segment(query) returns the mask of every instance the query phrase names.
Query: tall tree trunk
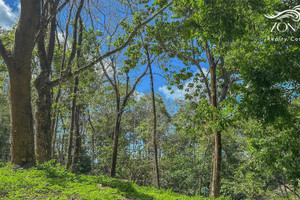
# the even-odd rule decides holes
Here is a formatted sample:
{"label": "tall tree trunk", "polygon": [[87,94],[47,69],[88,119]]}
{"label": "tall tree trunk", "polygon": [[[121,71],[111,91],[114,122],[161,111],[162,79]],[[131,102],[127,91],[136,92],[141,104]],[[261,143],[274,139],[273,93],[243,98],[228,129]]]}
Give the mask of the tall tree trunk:
{"label": "tall tree trunk", "polygon": [[113,148],[113,152],[111,164],[111,177],[115,177],[116,173],[117,158],[118,150],[118,145],[120,130],[121,121],[122,113],[118,112],[117,111],[116,118],[114,133]]}
{"label": "tall tree trunk", "polygon": [[55,39],[56,23],[56,19],[54,16],[51,20],[49,26],[48,39],[48,43],[47,47],[45,46],[46,32],[46,20],[48,16],[55,15],[56,8],[58,4],[58,2],[55,3],[50,0],[47,5],[48,7],[47,9],[49,13],[48,15],[44,14],[41,18],[38,42],[38,54],[40,62],[41,70],[34,83],[37,91],[35,117],[35,122],[36,126],[35,133],[35,149],[37,157],[36,158],[39,163],[42,163],[50,160],[52,156],[52,143],[51,122],[52,100],[51,87],[50,83],[50,79],[52,60],[54,53]]}
{"label": "tall tree trunk", "polygon": [[[51,154],[51,158],[54,159],[55,157],[55,147],[57,147],[58,152],[60,151],[58,142],[57,141],[57,131],[59,124],[58,125],[59,120],[59,116],[54,114],[51,115],[55,117],[54,120],[51,120],[51,127],[53,126],[55,127],[51,128],[51,132],[52,140],[51,144],[52,144]],[[60,156],[56,157],[59,158],[59,157]]]}
{"label": "tall tree trunk", "polygon": [[92,136],[91,147],[91,152],[92,150],[91,155],[91,173],[93,176],[95,169],[95,135],[93,132]]}
{"label": "tall tree trunk", "polygon": [[[73,155],[72,164],[71,169],[72,173],[76,173],[77,171],[79,156],[81,147],[81,143],[80,126],[80,105],[76,105],[75,114],[75,119],[74,117],[75,123],[74,121],[75,127],[75,141]],[[77,76],[76,78],[78,78]]]}
{"label": "tall tree trunk", "polygon": [[[213,155],[212,170],[212,174],[210,186],[210,197],[219,197],[220,195],[220,191],[221,187],[220,183],[221,179],[221,148],[222,150],[221,141],[221,132],[215,129],[214,134],[214,142]],[[213,109],[212,120],[215,124],[217,121],[216,114],[215,112],[217,111],[218,107],[217,84],[216,75],[216,64],[213,57],[208,45],[207,43],[205,47],[206,49],[206,53],[209,63],[210,67],[211,81],[211,105]]]}
{"label": "tall tree trunk", "polygon": [[[75,124],[75,137],[76,135],[75,142],[73,156],[71,170],[74,173],[76,173],[80,150],[81,142],[79,122],[80,118],[80,105],[76,105],[76,97],[73,105],[75,108],[75,115],[73,119]],[[77,12],[75,18],[76,22],[74,25],[74,32],[78,33],[77,32],[77,22],[79,18],[79,32],[78,41],[78,45],[80,48],[82,44],[83,32],[83,22],[81,17],[80,14],[83,4],[84,0],[80,0],[80,7]],[[72,48],[71,56],[69,57],[71,58],[75,56],[75,53],[77,53],[77,67],[78,69],[80,65],[81,49],[79,48]],[[79,79],[78,75],[75,78],[75,83],[74,94],[76,95],[78,91]],[[77,47],[77,43],[73,41],[73,47]],[[76,38],[74,35],[74,40],[76,40]],[[70,67],[69,63],[68,66]]]}
{"label": "tall tree trunk", "polygon": [[31,58],[25,60],[15,59],[16,66],[9,66],[10,89],[9,87],[11,122],[11,162],[20,166],[25,167],[35,165],[34,139],[33,124],[31,102],[31,70],[30,68]]}
{"label": "tall tree trunk", "polygon": [[[51,67],[54,51],[55,39],[56,23],[56,19],[55,17],[57,8],[59,1],[50,0],[48,3],[48,10],[49,16],[43,16],[40,26],[41,27],[39,36],[38,45],[39,55],[41,67],[41,71],[37,78],[35,82],[35,86],[37,90],[36,113],[36,146],[37,160],[42,163],[51,159],[52,155],[52,148],[53,134],[51,131],[51,108],[52,104],[51,89],[55,86],[50,82]],[[76,53],[77,49],[77,24],[79,17],[81,11],[83,6],[84,0],[81,0],[78,9],[76,13],[74,26],[73,33],[73,40],[71,54],[67,66],[67,70],[71,70],[71,65]],[[50,15],[51,19],[49,27],[48,44],[46,51],[45,44],[45,38],[46,26],[45,28],[46,21]],[[67,168],[71,163],[71,155],[68,150],[68,155]],[[72,142],[69,137],[69,141]],[[71,13],[68,14],[71,16]]]}
{"label": "tall tree trunk", "polygon": [[31,99],[31,63],[32,53],[35,43],[35,37],[37,30],[40,14],[40,0],[21,0],[21,13],[15,34],[14,49],[13,51],[8,51],[0,39],[0,54],[8,67],[9,77],[9,93],[11,121],[11,163],[25,167],[35,165],[34,139],[32,114]]}
{"label": "tall tree trunk", "polygon": [[49,80],[48,77],[38,76],[36,80],[35,79],[36,90],[37,88],[36,107],[35,117],[36,123],[35,144],[36,158],[39,163],[43,163],[50,160],[51,159],[52,149],[51,120],[51,107],[52,103],[51,94],[51,90],[46,82]]}
{"label": "tall tree trunk", "polygon": [[74,121],[75,117],[76,101],[76,96],[78,88],[78,84],[79,80],[76,76],[75,81],[75,85],[73,90],[74,96],[72,102],[71,113],[70,126],[68,140],[67,152],[66,165],[67,170],[70,166],[72,162],[72,157],[73,139]]}
{"label": "tall tree trunk", "polygon": [[[57,132],[59,119],[59,115],[56,109],[57,109],[57,104],[60,98],[61,90],[61,85],[59,85],[58,91],[57,95],[55,99],[55,105],[52,110],[51,119],[51,128],[52,144],[51,156],[52,158],[53,159],[55,155],[55,144],[57,136]],[[53,87],[52,90],[52,97],[54,96],[53,93]]]}
{"label": "tall tree trunk", "polygon": [[94,174],[95,166],[95,130],[91,120],[90,114],[88,109],[88,119],[93,132],[91,138],[91,174]]}
{"label": "tall tree trunk", "polygon": [[154,160],[154,166],[156,177],[156,184],[159,189],[160,187],[160,183],[159,168],[158,161],[157,144],[157,122],[156,109],[155,100],[154,85],[152,69],[149,56],[149,52],[148,54],[149,68],[150,72],[151,86],[152,102],[153,120],[153,132],[152,139],[154,151],[153,150],[154,156],[153,154]]}
{"label": "tall tree trunk", "polygon": [[[63,133],[61,139],[61,148],[60,153],[61,151],[60,159],[61,165],[63,165],[65,158],[65,144],[64,146],[65,142],[65,136],[66,130],[64,126],[64,125],[63,126]],[[64,122],[62,117],[61,116],[62,125],[63,124],[64,124]]]}

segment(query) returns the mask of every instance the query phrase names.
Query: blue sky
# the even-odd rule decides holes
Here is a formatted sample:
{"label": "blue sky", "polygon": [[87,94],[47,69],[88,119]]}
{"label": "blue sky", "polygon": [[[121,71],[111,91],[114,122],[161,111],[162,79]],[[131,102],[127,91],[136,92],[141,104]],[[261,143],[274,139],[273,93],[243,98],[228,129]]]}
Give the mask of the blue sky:
{"label": "blue sky", "polygon": [[[9,29],[16,23],[20,12],[20,1],[18,0],[0,0],[0,26],[4,28]],[[172,101],[178,99],[183,99],[184,97],[184,91],[180,90],[179,90],[175,87],[173,87],[174,93],[171,95],[169,90],[167,89],[166,80],[162,77],[158,75],[154,75],[154,81],[155,91],[159,93],[164,97],[167,99]],[[142,82],[138,85],[137,90],[138,92],[143,93],[149,93],[150,91],[150,76],[148,75],[143,78]],[[153,67],[153,72],[159,74],[163,75],[163,73],[161,69],[154,64]],[[178,66],[182,66],[183,64],[174,58],[171,62],[171,63],[176,65]],[[195,72],[198,71],[194,68],[191,69]]]}
{"label": "blue sky", "polygon": [[0,0],[0,26],[4,27],[5,28],[11,28],[12,26],[16,21],[18,17],[19,13],[19,1],[15,0]]}

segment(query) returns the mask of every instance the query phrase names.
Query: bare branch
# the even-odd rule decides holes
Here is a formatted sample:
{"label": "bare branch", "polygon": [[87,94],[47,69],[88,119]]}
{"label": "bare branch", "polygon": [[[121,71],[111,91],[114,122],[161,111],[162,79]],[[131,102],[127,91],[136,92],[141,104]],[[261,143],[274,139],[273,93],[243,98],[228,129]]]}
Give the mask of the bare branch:
{"label": "bare branch", "polygon": [[121,111],[122,113],[124,109],[129,98],[135,90],[137,85],[140,81],[146,74],[148,70],[149,66],[148,64],[147,66],[142,74],[138,77],[129,93],[126,95],[123,101],[122,108],[121,107]]}
{"label": "bare branch", "polygon": [[77,42],[78,26],[78,21],[80,17],[80,14],[82,10],[84,2],[84,0],[81,0],[75,16],[75,19],[73,27],[73,40],[71,52],[66,69],[66,71],[70,71],[71,69],[71,65],[75,57],[77,48]]}
{"label": "bare branch", "polygon": [[113,54],[122,50],[129,45],[133,38],[138,32],[138,30],[145,26],[147,24],[169,7],[169,6],[173,4],[174,0],[171,0],[168,4],[155,13],[145,21],[142,23],[136,26],[132,32],[130,34],[125,42],[121,45],[115,49],[110,51],[99,57],[90,63],[83,67],[78,69],[73,72],[65,74],[59,78],[55,80],[53,80],[51,85],[54,86],[59,85],[57,84],[61,81],[66,81],[70,78],[79,74],[88,69],[92,67],[96,64],[98,63],[105,58],[106,58]]}
{"label": "bare branch", "polygon": [[66,57],[66,53],[67,43],[69,31],[69,22],[70,24],[72,9],[73,11],[74,1],[71,5],[69,12],[69,14],[66,24],[66,36],[63,38],[65,39],[63,48],[63,52],[61,65],[60,70],[60,74],[62,74],[62,71],[64,67]]}
{"label": "bare branch", "polygon": [[[60,13],[58,12],[62,12],[60,11],[65,7],[67,3],[69,3],[70,0],[64,0],[66,1],[62,3],[58,9],[57,9],[55,14]],[[60,0],[56,0],[58,1]],[[57,3],[58,3],[58,2],[57,1]]]}
{"label": "bare branch", "polygon": [[109,76],[106,69],[104,63],[103,65],[103,61],[100,61],[100,64],[104,73],[105,77],[107,78],[109,82],[113,87],[116,93],[118,93],[118,90],[116,86],[116,82],[115,84]]}

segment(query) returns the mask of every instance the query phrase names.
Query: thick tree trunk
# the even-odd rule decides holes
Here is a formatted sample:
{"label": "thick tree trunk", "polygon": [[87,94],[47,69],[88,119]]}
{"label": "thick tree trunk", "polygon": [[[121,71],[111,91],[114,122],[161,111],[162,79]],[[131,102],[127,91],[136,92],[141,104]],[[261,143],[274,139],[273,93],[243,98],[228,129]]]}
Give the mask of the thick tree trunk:
{"label": "thick tree trunk", "polygon": [[[40,31],[38,41],[38,54],[41,68],[40,72],[35,81],[35,87],[37,91],[35,118],[36,129],[35,130],[35,149],[37,157],[36,158],[39,163],[43,163],[50,160],[52,157],[52,141],[51,122],[52,102],[52,98],[50,80],[51,68],[52,60],[54,52],[55,41],[56,21],[55,17],[52,18],[49,25],[48,38],[48,43],[47,48],[45,44],[46,34],[46,19],[48,15],[44,15],[46,16],[42,16],[40,24]],[[50,1],[47,3],[49,15],[50,16],[54,15],[57,5],[58,4]]]}
{"label": "thick tree trunk", "polygon": [[114,132],[113,149],[112,159],[111,164],[111,177],[115,177],[116,173],[117,158],[118,150],[118,145],[120,130],[121,120],[122,114],[119,112],[118,111],[116,118],[115,128]]}
{"label": "thick tree trunk", "polygon": [[43,79],[40,75],[35,81],[36,88],[37,90],[36,107],[36,111],[35,115],[36,123],[35,144],[36,158],[39,163],[43,163],[50,160],[52,151],[51,150],[52,143],[51,128],[51,105],[52,105],[50,88],[47,88],[50,86],[44,81],[48,79],[46,78]]}
{"label": "thick tree trunk", "polygon": [[11,160],[12,164],[16,164],[26,168],[35,164],[34,139],[31,100],[31,62],[32,52],[35,44],[34,42],[39,20],[40,12],[40,0],[21,0],[21,12],[15,35],[14,51],[9,52],[6,50],[1,40],[0,41],[0,53],[4,60],[8,68],[9,74],[9,96],[10,102],[11,124]]}
{"label": "thick tree trunk", "polygon": [[[154,85],[152,69],[151,64],[152,63],[149,63],[150,77],[151,81],[151,87],[152,101],[153,119],[153,132],[152,139],[154,151],[153,150],[154,156],[153,154],[154,160],[154,166],[156,177],[156,184],[159,189],[160,187],[160,183],[159,168],[158,161],[157,144],[157,124],[156,109],[155,100]],[[150,59],[150,58],[147,60],[150,62]],[[149,57],[149,53],[148,56]]]}
{"label": "thick tree trunk", "polygon": [[11,163],[19,165],[23,167],[27,167],[35,165],[34,139],[33,124],[31,102],[31,71],[30,67],[31,59],[20,61],[19,59],[14,61],[20,65],[16,66],[9,66],[10,90],[9,88],[10,102],[11,124]]}
{"label": "thick tree trunk", "polygon": [[75,123],[74,121],[75,127],[75,141],[73,155],[72,164],[71,169],[72,173],[76,173],[77,171],[79,156],[81,147],[81,143],[80,126],[80,105],[76,105],[75,118],[74,117]]}

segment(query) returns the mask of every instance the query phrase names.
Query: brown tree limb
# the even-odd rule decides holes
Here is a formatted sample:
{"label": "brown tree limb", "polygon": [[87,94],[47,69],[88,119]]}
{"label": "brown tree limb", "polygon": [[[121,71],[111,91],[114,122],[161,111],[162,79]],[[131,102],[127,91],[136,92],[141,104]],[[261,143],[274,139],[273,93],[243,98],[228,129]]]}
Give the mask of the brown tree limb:
{"label": "brown tree limb", "polygon": [[78,21],[80,17],[80,14],[82,10],[84,2],[84,0],[81,0],[78,8],[76,13],[73,27],[73,40],[71,52],[66,69],[67,72],[71,70],[71,65],[75,57],[77,49],[77,42],[78,26]]}

